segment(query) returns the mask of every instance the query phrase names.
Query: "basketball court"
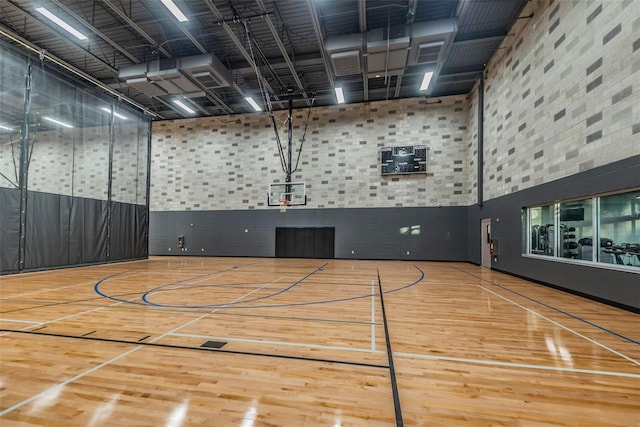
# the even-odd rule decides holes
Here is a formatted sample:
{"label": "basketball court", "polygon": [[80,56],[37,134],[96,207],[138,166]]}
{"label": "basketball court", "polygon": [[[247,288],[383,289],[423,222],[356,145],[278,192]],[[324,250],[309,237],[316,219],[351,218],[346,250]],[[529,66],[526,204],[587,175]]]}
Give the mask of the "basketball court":
{"label": "basketball court", "polygon": [[267,258],[153,257],[142,261],[1,276],[1,394],[0,417],[3,426],[48,425],[205,425],[228,426],[495,425],[637,425],[640,406],[640,341],[636,314],[466,263]]}

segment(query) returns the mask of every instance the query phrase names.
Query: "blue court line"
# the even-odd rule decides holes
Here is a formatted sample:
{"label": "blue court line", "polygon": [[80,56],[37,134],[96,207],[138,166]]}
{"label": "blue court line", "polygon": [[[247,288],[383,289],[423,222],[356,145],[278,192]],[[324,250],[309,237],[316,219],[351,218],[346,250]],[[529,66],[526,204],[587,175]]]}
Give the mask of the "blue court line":
{"label": "blue court line", "polygon": [[[308,277],[316,272],[321,271],[328,264],[325,264],[316,270],[290,286],[274,294],[252,300],[243,301],[239,301],[233,305],[230,303],[215,305],[190,306],[186,305],[166,305],[149,302],[139,303],[120,299],[106,295],[99,290],[99,285],[108,279],[123,273],[118,273],[114,275],[103,278],[95,284],[94,289],[98,294],[106,298],[122,302],[146,306],[152,306],[166,308],[211,309],[209,308],[224,309],[245,309],[290,307],[322,304],[348,301],[372,297],[376,294],[368,294],[359,296],[327,300],[298,303],[280,304],[273,304],[253,306],[236,305],[272,297],[288,290]],[[425,274],[417,265],[413,265],[420,273],[420,277],[413,282],[401,287],[384,292],[384,294],[388,294],[400,291],[416,285],[423,281]],[[145,295],[152,291],[146,291]]]}
{"label": "blue court line", "polygon": [[148,300],[149,295],[169,285],[164,285],[150,290],[144,293],[142,297],[142,300],[149,305],[159,307],[174,308],[178,307],[187,308],[219,308],[252,302],[273,297],[288,291],[313,275],[323,270],[328,263],[325,263],[289,286],[279,291],[265,296],[259,297],[253,299],[234,302],[229,302],[224,304],[218,305],[188,306],[179,306],[160,304],[154,303]]}
{"label": "blue court line", "polygon": [[640,345],[640,341],[627,337],[621,334],[606,328],[582,318],[557,308],[516,291],[503,286],[466,271],[460,269],[456,267],[453,268],[464,273],[488,283],[507,291],[517,295],[550,309],[596,328],[634,344]]}
{"label": "blue court line", "polygon": [[[128,300],[122,299],[105,294],[101,290],[100,292],[99,286],[104,282],[111,278],[126,274],[127,273],[139,271],[144,273],[146,270],[138,269],[132,269],[121,272],[115,273],[111,275],[104,277],[94,284],[94,292],[103,297],[114,301],[138,305],[144,306],[148,306],[149,304],[142,302],[135,302]],[[195,276],[198,277],[204,277],[233,270],[247,266],[256,264],[262,261],[258,261],[256,262],[250,263],[240,266],[241,267],[235,266],[227,269],[214,271],[214,272],[203,275]],[[180,283],[182,281],[179,281],[164,285],[167,286]],[[182,308],[181,306],[178,307]]]}

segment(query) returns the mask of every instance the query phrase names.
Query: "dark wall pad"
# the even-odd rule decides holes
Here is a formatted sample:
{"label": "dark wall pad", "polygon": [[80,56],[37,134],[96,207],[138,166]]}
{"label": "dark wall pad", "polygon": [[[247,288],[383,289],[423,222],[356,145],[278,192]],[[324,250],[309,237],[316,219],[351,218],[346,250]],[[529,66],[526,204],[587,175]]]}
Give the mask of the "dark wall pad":
{"label": "dark wall pad", "polygon": [[146,223],[147,211],[145,206],[113,202],[111,212],[111,225],[110,248],[109,260],[121,260],[142,258],[147,256],[147,230]]}
{"label": "dark wall pad", "polygon": [[[282,256],[282,252],[276,254],[276,228],[335,227],[335,258],[467,261],[467,207],[427,208],[372,208],[350,209],[311,209],[291,208],[282,214],[278,209],[235,211],[171,211],[150,213],[149,252],[153,255],[245,256],[266,257]],[[184,236],[186,251],[180,250],[177,245],[178,236]]]}
{"label": "dark wall pad", "polygon": [[639,274],[631,272],[624,272],[588,266],[564,263],[522,256],[523,245],[522,208],[533,205],[551,203],[555,201],[594,195],[636,186],[640,186],[640,155],[624,160],[502,197],[486,201],[482,207],[474,206],[469,207],[468,234],[468,261],[481,264],[480,224],[481,218],[492,218],[492,237],[499,240],[499,254],[498,261],[492,263],[492,267],[503,271],[528,278],[630,307],[640,308],[640,299]]}
{"label": "dark wall pad", "polygon": [[0,271],[4,272],[14,271],[18,270],[19,264],[19,248],[20,206],[20,190],[5,188],[0,188]]}
{"label": "dark wall pad", "polygon": [[107,221],[107,201],[87,199],[74,198],[71,207],[71,222],[69,246],[69,264],[79,264],[94,263],[102,261],[106,259],[107,249],[106,241]]}
{"label": "dark wall pad", "polygon": [[69,265],[69,251],[70,209],[71,205],[70,197],[45,193],[28,192],[25,241],[25,256],[24,269]]}

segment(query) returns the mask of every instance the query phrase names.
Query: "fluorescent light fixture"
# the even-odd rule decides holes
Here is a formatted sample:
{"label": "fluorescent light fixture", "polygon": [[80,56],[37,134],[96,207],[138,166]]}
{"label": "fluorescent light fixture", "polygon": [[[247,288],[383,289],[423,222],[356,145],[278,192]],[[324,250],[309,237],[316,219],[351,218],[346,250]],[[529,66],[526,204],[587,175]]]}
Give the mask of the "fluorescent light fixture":
{"label": "fluorescent light fixture", "polygon": [[174,103],[184,110],[186,112],[190,114],[195,114],[195,111],[179,100],[175,100]]}
{"label": "fluorescent light fixture", "polygon": [[0,129],[9,131],[13,131],[13,129],[9,127],[1,125],[0,124]]}
{"label": "fluorescent light fixture", "polygon": [[344,103],[345,101],[343,90],[341,87],[336,87],[335,89],[336,99],[337,97],[337,102],[340,104]]}
{"label": "fluorescent light fixture", "polygon": [[425,72],[422,82],[420,86],[420,91],[425,90],[429,87],[431,80],[433,76],[433,72],[429,71],[431,72]]}
{"label": "fluorescent light fixture", "polygon": [[73,35],[77,38],[81,40],[86,40],[88,37],[81,33],[70,25],[57,16],[52,13],[47,9],[43,7],[39,7],[35,9],[37,11]]}
{"label": "fluorescent light fixture", "polygon": [[[125,120],[129,119],[127,117],[115,112],[114,110],[114,116],[124,120]],[[104,107],[100,109],[110,114],[111,112],[111,110],[105,107]]]}
{"label": "fluorescent light fixture", "polygon": [[261,111],[263,110],[261,108],[252,97],[245,97],[245,99],[252,107],[256,112]]}
{"label": "fluorescent light fixture", "polygon": [[189,20],[175,4],[172,0],[161,0],[162,2],[169,11],[177,18],[179,22],[185,22]]}
{"label": "fluorescent light fixture", "polygon": [[42,118],[48,121],[59,125],[68,128],[73,128],[73,126],[69,124],[58,120],[50,117],[44,117]]}

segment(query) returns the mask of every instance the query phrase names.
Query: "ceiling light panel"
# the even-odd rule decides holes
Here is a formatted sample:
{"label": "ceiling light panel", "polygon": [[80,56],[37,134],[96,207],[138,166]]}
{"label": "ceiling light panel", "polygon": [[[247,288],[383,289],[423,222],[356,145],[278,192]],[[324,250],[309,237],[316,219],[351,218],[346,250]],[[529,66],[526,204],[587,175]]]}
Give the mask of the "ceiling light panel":
{"label": "ceiling light panel", "polygon": [[161,0],[161,1],[168,10],[177,18],[179,22],[184,22],[188,21],[188,18],[184,14],[177,6],[173,1],[174,0]]}
{"label": "ceiling light panel", "polygon": [[51,12],[47,9],[43,7],[39,7],[35,10],[74,36],[80,40],[86,40],[88,36],[86,36],[66,22]]}

